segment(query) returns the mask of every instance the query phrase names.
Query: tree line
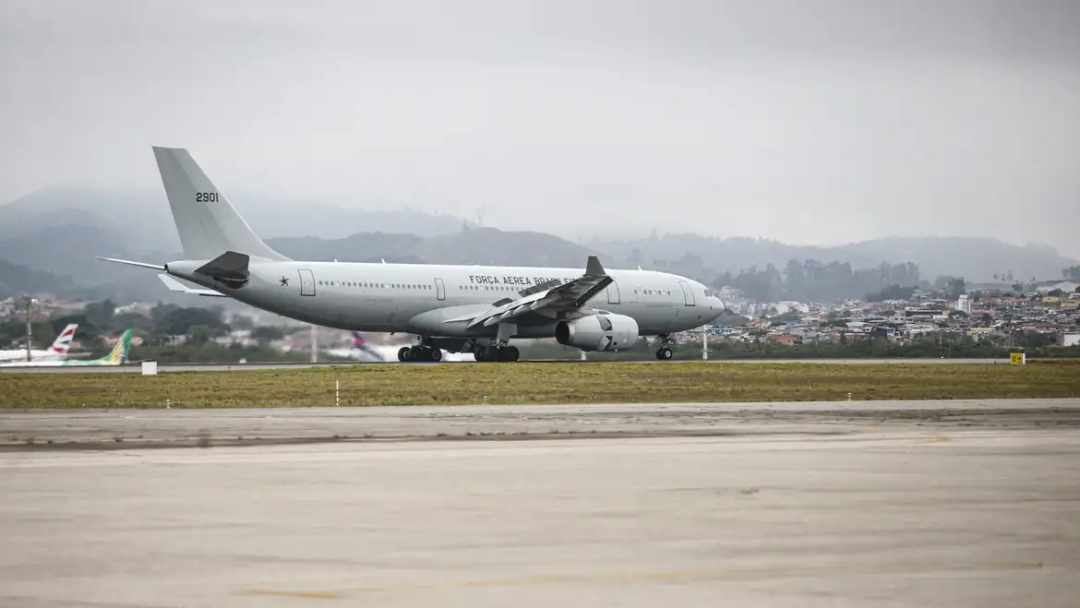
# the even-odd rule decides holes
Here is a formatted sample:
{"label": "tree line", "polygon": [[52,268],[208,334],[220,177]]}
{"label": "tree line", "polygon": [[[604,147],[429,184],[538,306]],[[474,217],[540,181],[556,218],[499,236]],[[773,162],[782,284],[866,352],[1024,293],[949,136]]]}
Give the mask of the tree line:
{"label": "tree line", "polygon": [[728,286],[739,289],[750,299],[762,301],[831,301],[847,299],[863,299],[888,288],[894,288],[893,294],[907,294],[920,284],[919,268],[914,263],[891,264],[885,262],[874,268],[853,269],[850,263],[835,261],[827,263],[810,259],[800,261],[792,258],[782,270],[769,263],[763,270],[755,266],[735,274],[728,272],[719,275],[712,283],[717,288]]}

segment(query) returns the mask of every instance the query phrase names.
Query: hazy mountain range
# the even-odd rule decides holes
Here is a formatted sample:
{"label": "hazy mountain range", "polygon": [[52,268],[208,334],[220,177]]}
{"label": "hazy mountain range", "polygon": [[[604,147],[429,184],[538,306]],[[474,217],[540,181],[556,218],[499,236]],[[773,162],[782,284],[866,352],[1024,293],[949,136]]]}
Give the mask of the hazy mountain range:
{"label": "hazy mountain range", "polygon": [[[971,281],[988,281],[1010,272],[1016,280],[1058,278],[1062,269],[1078,263],[1045,246],[1020,247],[989,238],[949,237],[900,237],[872,240],[831,247],[795,246],[764,239],[708,237],[692,234],[667,235],[633,239],[593,239],[585,246],[549,234],[481,228],[459,218],[407,210],[357,210],[340,205],[293,200],[261,200],[256,203],[234,204],[250,225],[276,249],[296,259],[386,262],[583,267],[588,254],[599,254],[608,267],[638,267],[673,271],[710,283],[721,273],[771,265],[781,268],[791,259],[849,262],[854,269],[909,262],[917,264],[922,280],[944,275],[962,276]],[[50,292],[66,297],[127,300],[170,300],[171,296],[149,271],[108,264],[94,258],[99,255],[160,262],[183,258],[165,196],[159,192],[133,193],[70,189],[41,191],[0,207],[0,298],[23,291]]]}

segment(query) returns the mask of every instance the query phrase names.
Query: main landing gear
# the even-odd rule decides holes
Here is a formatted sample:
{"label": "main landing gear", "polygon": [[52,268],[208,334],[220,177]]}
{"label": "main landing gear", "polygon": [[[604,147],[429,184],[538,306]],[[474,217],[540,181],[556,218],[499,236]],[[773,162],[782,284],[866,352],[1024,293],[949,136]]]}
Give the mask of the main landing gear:
{"label": "main landing gear", "polygon": [[442,350],[432,345],[429,339],[422,338],[420,344],[410,347],[402,347],[398,352],[398,358],[400,362],[439,362],[442,358]]}
{"label": "main landing gear", "polygon": [[515,362],[519,360],[520,354],[519,349],[514,346],[501,346],[494,344],[486,346],[475,346],[473,352],[476,361],[481,362]]}
{"label": "main landing gear", "polygon": [[661,346],[656,352],[656,358],[662,361],[671,360],[673,356],[673,352],[670,347],[673,343],[669,334],[661,334],[659,337]]}

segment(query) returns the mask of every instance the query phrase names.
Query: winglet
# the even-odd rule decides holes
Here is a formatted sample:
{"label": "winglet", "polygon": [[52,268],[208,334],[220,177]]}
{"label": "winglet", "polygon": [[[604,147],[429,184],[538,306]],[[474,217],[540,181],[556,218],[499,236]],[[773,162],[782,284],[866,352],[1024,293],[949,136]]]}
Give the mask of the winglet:
{"label": "winglet", "polygon": [[589,256],[585,273],[588,276],[605,276],[606,272],[603,267],[597,256]]}

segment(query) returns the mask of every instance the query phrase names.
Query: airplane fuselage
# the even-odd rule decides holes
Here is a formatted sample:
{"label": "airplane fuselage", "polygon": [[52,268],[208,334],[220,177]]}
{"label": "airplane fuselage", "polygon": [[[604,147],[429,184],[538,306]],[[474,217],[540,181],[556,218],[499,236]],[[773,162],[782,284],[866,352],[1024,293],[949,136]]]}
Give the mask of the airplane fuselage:
{"label": "airplane fuselage", "polygon": [[[279,261],[260,261],[251,259],[248,280],[243,286],[233,287],[193,271],[209,260],[189,260],[167,264],[167,273],[211,289],[255,307],[309,323],[346,330],[413,333],[433,337],[490,337],[496,335],[497,327],[468,327],[465,321],[446,322],[470,313],[479,313],[494,307],[499,300],[518,299],[523,291],[554,278],[566,283],[582,275],[580,269],[519,267]],[[724,306],[698,282],[669,273],[636,270],[608,270],[614,282],[585,305],[634,318],[642,335],[666,334],[699,327],[718,317]],[[518,324],[513,335],[524,338],[553,337],[556,320],[536,317]]]}
{"label": "airplane fuselage", "polygon": [[[27,355],[25,350],[6,350],[0,352],[0,362],[15,361],[26,361]],[[38,350],[36,349],[31,351],[31,360],[35,361],[50,360],[60,360],[64,356],[48,350]]]}

